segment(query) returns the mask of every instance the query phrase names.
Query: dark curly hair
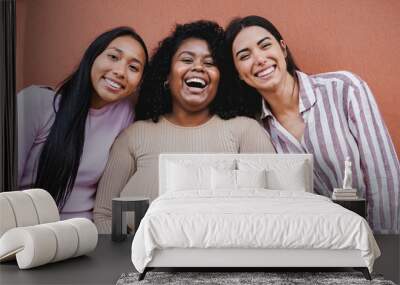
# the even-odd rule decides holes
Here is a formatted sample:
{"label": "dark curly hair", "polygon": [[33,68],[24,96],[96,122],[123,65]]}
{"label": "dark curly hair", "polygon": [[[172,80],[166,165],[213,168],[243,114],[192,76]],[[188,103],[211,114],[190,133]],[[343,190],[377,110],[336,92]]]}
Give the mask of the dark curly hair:
{"label": "dark curly hair", "polygon": [[215,64],[220,72],[220,80],[216,96],[209,106],[210,114],[216,114],[225,119],[231,118],[235,116],[234,104],[224,91],[224,77],[222,65],[223,65],[223,49],[224,33],[223,29],[216,22],[201,20],[181,25],[177,24],[171,34],[159,43],[151,59],[147,70],[144,76],[135,110],[135,120],[146,120],[151,119],[155,122],[158,122],[160,115],[172,113],[172,101],[169,89],[164,86],[164,83],[167,79],[171,68],[172,58],[185,39],[194,38],[206,41],[211,52]]}
{"label": "dark curly hair", "polygon": [[[225,61],[226,78],[229,83],[228,92],[237,107],[238,115],[245,116],[258,119],[262,108],[262,96],[256,89],[248,85],[238,78],[239,76],[233,61],[232,48],[233,43],[240,31],[247,27],[256,26],[262,27],[273,35],[278,42],[284,39],[277,29],[271,22],[264,18],[259,16],[252,15],[241,18],[234,18],[227,26],[225,34],[225,52],[226,56]],[[287,58],[286,56],[287,71],[296,79],[296,70],[300,70],[291,53],[288,46],[286,46]]]}

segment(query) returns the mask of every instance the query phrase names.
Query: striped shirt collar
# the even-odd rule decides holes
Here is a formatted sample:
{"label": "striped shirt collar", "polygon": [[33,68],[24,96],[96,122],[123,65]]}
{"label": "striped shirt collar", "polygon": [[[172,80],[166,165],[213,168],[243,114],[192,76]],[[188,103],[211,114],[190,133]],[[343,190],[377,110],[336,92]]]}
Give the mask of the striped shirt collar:
{"label": "striped shirt collar", "polygon": [[[316,97],[313,88],[313,83],[311,77],[310,77],[306,74],[300,71],[296,71],[296,72],[298,79],[300,89],[299,90],[299,109],[300,113],[304,113],[303,112],[308,110],[309,109],[314,105],[316,101]],[[269,116],[270,116],[274,117],[271,111],[264,100],[262,100],[262,104],[261,119],[263,119]]]}

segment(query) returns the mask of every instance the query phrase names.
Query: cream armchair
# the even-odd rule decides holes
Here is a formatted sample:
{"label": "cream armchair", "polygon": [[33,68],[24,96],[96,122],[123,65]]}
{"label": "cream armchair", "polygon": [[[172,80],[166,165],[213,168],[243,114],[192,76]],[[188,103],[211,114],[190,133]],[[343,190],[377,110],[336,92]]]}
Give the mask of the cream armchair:
{"label": "cream armchair", "polygon": [[8,192],[0,193],[0,262],[16,259],[20,269],[26,269],[83,255],[95,249],[97,244],[98,236],[97,228],[90,220],[83,218],[77,218],[61,221],[59,215],[55,202],[49,193],[41,189],[29,189],[31,190]]}

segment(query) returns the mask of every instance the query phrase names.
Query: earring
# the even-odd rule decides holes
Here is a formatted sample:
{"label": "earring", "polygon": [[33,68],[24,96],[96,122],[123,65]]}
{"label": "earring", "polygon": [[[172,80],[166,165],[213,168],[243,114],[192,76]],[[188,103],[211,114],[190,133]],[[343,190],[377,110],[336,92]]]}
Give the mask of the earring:
{"label": "earring", "polygon": [[163,86],[166,91],[168,88],[168,84],[169,84],[168,80],[167,80],[163,82]]}
{"label": "earring", "polygon": [[287,57],[287,49],[286,44],[282,39],[280,42],[285,58]]}

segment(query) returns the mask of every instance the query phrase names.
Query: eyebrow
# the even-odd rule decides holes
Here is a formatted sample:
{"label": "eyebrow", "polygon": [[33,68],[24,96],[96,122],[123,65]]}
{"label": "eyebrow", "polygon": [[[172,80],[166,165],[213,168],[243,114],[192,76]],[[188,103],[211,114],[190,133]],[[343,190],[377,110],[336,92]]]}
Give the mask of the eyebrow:
{"label": "eyebrow", "polygon": [[[192,56],[195,56],[195,53],[190,51],[184,51],[180,52],[177,56],[178,57],[186,53]],[[205,54],[204,57],[211,57],[212,59],[212,55],[210,54]]]}
{"label": "eyebrow", "polygon": [[[124,51],[116,47],[110,47],[106,49],[111,49],[115,50],[119,53],[123,54],[124,52]],[[135,57],[132,57],[132,61],[133,61],[141,65],[143,65],[143,64],[140,60]]]}
{"label": "eyebrow", "polygon": [[[269,39],[271,38],[268,36],[267,36],[261,39],[257,42],[257,45],[261,44],[264,40]],[[249,50],[248,48],[244,48],[240,50],[236,53],[235,57],[236,56],[239,56],[237,55],[241,53]]]}

